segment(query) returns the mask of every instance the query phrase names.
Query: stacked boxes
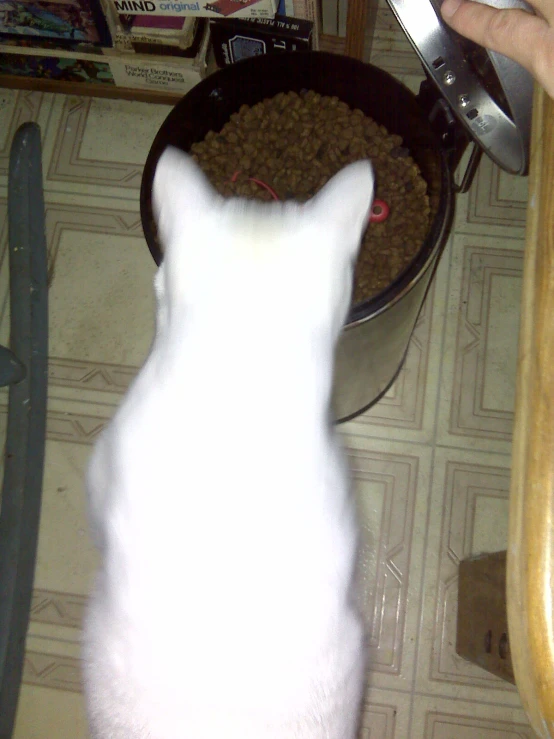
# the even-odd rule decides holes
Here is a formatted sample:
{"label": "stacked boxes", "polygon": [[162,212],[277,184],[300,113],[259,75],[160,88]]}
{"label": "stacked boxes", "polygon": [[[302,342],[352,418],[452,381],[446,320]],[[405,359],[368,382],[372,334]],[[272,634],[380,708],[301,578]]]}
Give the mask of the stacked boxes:
{"label": "stacked boxes", "polygon": [[196,56],[202,38],[203,20],[195,18],[178,18],[163,16],[148,16],[119,16],[119,26],[115,36],[115,46],[123,52],[145,54],[156,54],[164,56],[181,56],[189,58]]}
{"label": "stacked boxes", "polygon": [[67,48],[112,46],[112,38],[99,0],[36,0],[27,3],[23,0],[0,0],[0,42],[21,43],[32,42],[35,47],[40,48],[56,47]]}
{"label": "stacked boxes", "polygon": [[184,94],[194,87],[206,74],[206,60],[209,37],[208,30],[205,26],[196,57],[189,58],[162,56],[148,54],[122,53],[113,48],[102,48],[96,53],[85,53],[81,49],[69,50],[57,48],[47,48],[39,49],[14,45],[0,45],[0,74],[4,74],[76,83],[92,84],[169,93]]}
{"label": "stacked boxes", "polygon": [[[210,35],[213,41],[215,64],[225,66],[251,55],[317,48],[316,0],[196,0],[188,2],[177,0],[32,0],[0,0],[0,75],[31,77],[56,81],[160,91],[175,94],[185,94],[207,74]],[[296,10],[314,18],[298,19],[289,17]]]}

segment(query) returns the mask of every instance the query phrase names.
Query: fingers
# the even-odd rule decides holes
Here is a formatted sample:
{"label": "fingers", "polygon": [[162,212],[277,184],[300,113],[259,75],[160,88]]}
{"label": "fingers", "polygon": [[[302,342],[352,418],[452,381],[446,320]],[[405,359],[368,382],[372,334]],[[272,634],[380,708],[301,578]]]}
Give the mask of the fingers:
{"label": "fingers", "polygon": [[[540,18],[545,19],[551,26],[554,25],[554,3],[550,0],[526,0],[527,4],[531,7]],[[445,13],[451,16],[462,4],[467,4],[467,0],[444,0],[441,10],[444,17]],[[510,0],[475,0],[486,6],[490,6],[494,8],[509,8],[512,4],[517,6],[517,0],[510,2]]]}
{"label": "fingers", "polygon": [[[554,71],[548,62],[554,58],[554,33],[545,20],[528,12],[519,9],[499,10],[478,2],[469,2],[465,0],[445,0],[441,7],[441,13],[445,21],[456,31],[482,46],[510,57],[524,67],[548,88],[554,84]],[[550,8],[554,5],[551,1]]]}

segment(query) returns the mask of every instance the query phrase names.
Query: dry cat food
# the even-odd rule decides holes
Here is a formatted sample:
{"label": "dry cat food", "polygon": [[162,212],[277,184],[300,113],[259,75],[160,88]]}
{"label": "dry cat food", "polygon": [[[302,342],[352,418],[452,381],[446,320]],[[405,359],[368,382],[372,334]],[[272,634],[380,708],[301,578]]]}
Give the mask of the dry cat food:
{"label": "dry cat food", "polygon": [[409,263],[420,249],[429,228],[430,210],[426,183],[400,136],[390,135],[384,127],[335,97],[322,96],[312,91],[282,93],[251,106],[243,105],[219,133],[209,132],[203,141],[193,144],[191,153],[218,191],[225,196],[235,195],[270,200],[274,197],[304,201],[310,198],[338,171],[347,164],[366,157],[372,160],[376,176],[376,197],[389,205],[389,215],[381,222],[371,222],[365,234],[356,270],[353,302],[359,303],[384,289]]}

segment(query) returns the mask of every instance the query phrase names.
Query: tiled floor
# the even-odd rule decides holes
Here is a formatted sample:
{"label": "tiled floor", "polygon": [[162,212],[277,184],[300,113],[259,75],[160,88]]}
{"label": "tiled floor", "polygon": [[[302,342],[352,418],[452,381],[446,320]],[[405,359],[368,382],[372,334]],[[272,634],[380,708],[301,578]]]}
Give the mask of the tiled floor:
{"label": "tiled floor", "polygon": [[[458,561],[469,554],[506,548],[511,429],[527,181],[505,175],[486,159],[469,194],[458,198],[455,228],[412,342],[406,366],[392,390],[371,412],[342,428],[351,456],[364,530],[365,584],[372,664],[362,739],[512,739],[532,736],[514,688],[459,658],[454,652]],[[8,149],[17,124],[30,119],[39,121],[44,135],[44,166],[51,276],[50,307],[51,355],[46,470],[37,574],[22,693],[16,731],[16,739],[84,739],[86,735],[79,671],[79,628],[95,559],[84,516],[83,471],[94,439],[113,412],[148,348],[153,324],[152,279],[155,270],[142,235],[138,200],[141,171],[150,143],[169,108],[159,106],[0,90],[0,305],[3,309],[2,331],[6,326],[6,209]],[[417,60],[389,12],[381,12],[372,60],[417,89],[420,72]]]}

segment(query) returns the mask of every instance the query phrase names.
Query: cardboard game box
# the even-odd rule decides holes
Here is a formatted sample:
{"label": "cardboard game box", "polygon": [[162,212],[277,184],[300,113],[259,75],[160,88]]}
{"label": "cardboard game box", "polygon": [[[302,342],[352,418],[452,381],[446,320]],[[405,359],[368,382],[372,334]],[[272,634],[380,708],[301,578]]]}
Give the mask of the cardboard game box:
{"label": "cardboard game box", "polygon": [[276,15],[274,19],[230,20],[210,21],[210,29],[216,63],[221,67],[230,65],[248,57],[283,51],[310,50],[312,46],[313,23],[309,21]]}
{"label": "cardboard game box", "polygon": [[35,0],[31,2],[20,0],[0,0],[0,42],[11,41],[25,46],[27,41],[31,41],[37,47],[56,47],[77,48],[81,46],[112,46],[112,39],[100,3],[96,0]]}
{"label": "cardboard game box", "polygon": [[195,58],[170,57],[121,53],[113,49],[99,49],[96,54],[84,53],[72,50],[41,49],[20,47],[9,45],[0,45],[0,75],[21,76],[67,82],[88,84],[92,83],[132,89],[184,94],[194,87],[206,75],[209,34],[206,26],[200,48]]}
{"label": "cardboard game box", "polygon": [[178,0],[112,0],[117,13],[133,15],[162,15],[178,17],[194,16],[201,17],[222,17],[273,18],[277,10],[277,0],[191,0],[185,3]]}
{"label": "cardboard game box", "polygon": [[115,36],[116,48],[132,53],[195,57],[197,53],[204,34],[204,27],[205,19],[193,17],[147,16],[139,15],[137,16],[118,16],[118,28]]}

